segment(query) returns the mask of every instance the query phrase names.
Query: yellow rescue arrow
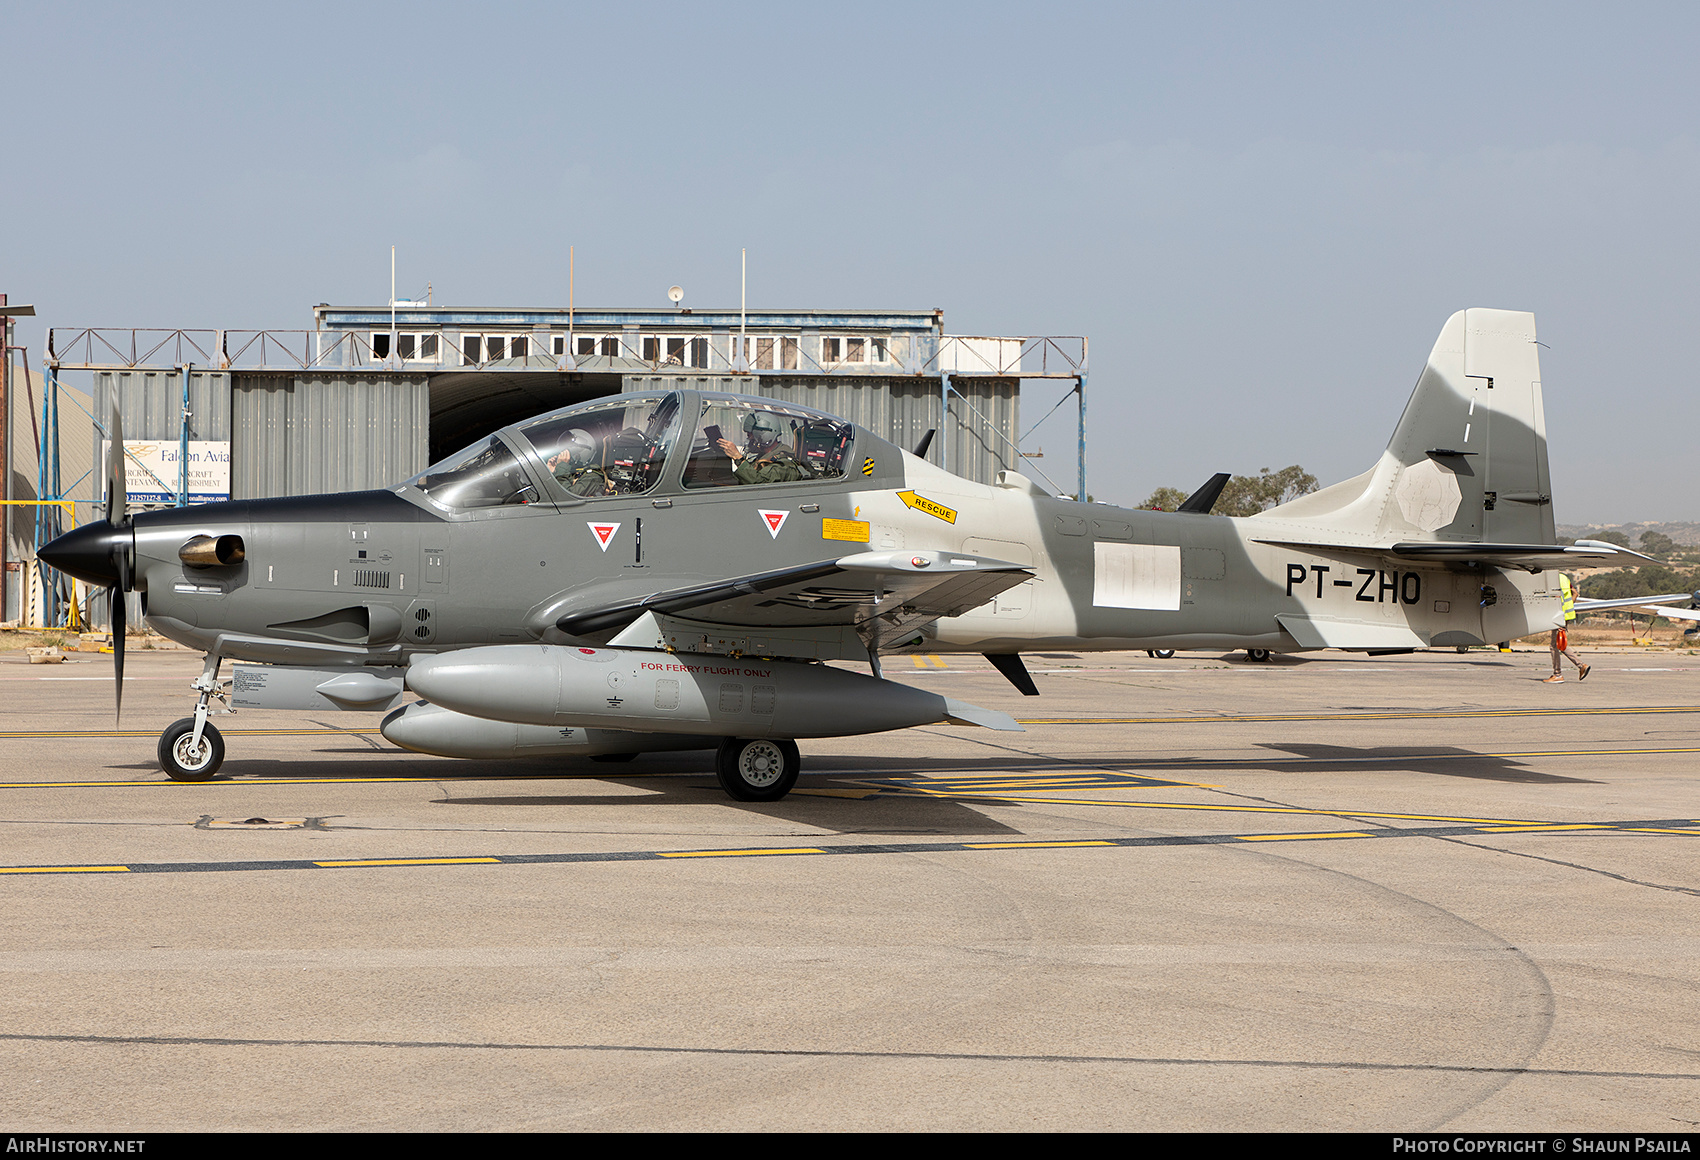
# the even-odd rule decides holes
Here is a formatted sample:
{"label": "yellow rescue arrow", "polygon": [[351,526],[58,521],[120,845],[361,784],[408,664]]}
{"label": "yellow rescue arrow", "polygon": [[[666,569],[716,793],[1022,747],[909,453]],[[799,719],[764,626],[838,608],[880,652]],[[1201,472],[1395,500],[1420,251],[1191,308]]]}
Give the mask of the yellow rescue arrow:
{"label": "yellow rescue arrow", "polygon": [[955,523],[957,514],[956,510],[945,506],[923,497],[912,491],[902,491],[897,493],[900,499],[910,508],[924,512],[951,524]]}

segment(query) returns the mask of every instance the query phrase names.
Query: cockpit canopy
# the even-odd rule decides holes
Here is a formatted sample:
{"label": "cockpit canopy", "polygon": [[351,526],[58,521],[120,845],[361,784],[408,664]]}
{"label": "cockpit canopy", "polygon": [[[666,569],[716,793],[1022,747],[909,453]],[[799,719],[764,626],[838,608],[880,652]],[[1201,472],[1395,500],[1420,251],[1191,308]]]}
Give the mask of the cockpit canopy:
{"label": "cockpit canopy", "polygon": [[[458,512],[544,502],[640,495],[682,487],[692,489],[752,484],[806,483],[844,478],[855,436],[854,425],[810,408],[731,393],[668,392],[624,395],[564,408],[509,428],[431,466],[407,482],[425,494],[433,504]],[[688,453],[673,454],[687,420],[692,433]]]}

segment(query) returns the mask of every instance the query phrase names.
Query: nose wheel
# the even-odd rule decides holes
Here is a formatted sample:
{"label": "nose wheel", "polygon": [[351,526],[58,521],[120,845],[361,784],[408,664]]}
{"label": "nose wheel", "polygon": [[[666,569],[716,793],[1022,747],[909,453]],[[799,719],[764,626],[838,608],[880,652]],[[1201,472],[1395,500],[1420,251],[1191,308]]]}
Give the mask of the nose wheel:
{"label": "nose wheel", "polygon": [[224,759],[225,747],[221,732],[211,724],[203,724],[197,745],[195,735],[196,719],[191,717],[177,720],[163,732],[158,743],[157,756],[162,769],[174,780],[189,782],[204,782],[213,778]]}
{"label": "nose wheel", "polygon": [[726,738],[720,745],[716,760],[717,781],[730,797],[738,801],[775,801],[784,797],[793,787],[800,771],[800,754],[794,741],[786,740]]}
{"label": "nose wheel", "polygon": [[207,654],[202,673],[191,685],[198,693],[195,715],[175,722],[162,733],[157,748],[157,755],[161,768],[173,780],[188,782],[204,782],[213,778],[224,759],[225,745],[220,731],[208,721],[212,699],[228,702],[217,678],[221,660],[219,652],[215,649]]}

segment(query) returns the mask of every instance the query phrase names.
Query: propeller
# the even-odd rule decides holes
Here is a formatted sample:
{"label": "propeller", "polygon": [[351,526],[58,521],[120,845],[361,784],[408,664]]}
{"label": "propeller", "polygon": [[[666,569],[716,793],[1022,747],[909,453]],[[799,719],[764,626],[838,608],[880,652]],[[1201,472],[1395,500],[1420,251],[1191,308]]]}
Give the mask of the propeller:
{"label": "propeller", "polygon": [[[121,717],[127,620],[127,594],[131,588],[131,554],[122,537],[111,536],[111,556],[118,582],[108,590],[114,653],[115,691],[115,724]],[[105,466],[107,491],[104,515],[112,533],[128,528],[130,521],[127,502],[127,468],[125,460],[121,415],[115,402],[109,418],[107,460]]]}
{"label": "propeller", "polygon": [[117,406],[113,405],[107,430],[108,444],[104,469],[106,485],[105,518],[73,529],[38,549],[37,556],[41,562],[91,585],[107,588],[112,617],[115,675],[118,681],[115,702],[116,710],[121,713],[126,625],[125,595],[135,586],[134,535],[127,499],[127,481],[122,424]]}

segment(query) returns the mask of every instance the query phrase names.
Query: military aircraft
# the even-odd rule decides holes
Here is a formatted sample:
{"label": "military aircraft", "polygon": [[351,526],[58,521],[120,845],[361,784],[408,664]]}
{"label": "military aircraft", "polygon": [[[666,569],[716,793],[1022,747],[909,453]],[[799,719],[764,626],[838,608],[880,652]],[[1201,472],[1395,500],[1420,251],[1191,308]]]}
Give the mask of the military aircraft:
{"label": "military aircraft", "polygon": [[[985,654],[1022,693],[1036,695],[1022,650],[1245,649],[1251,659],[1324,647],[1386,653],[1508,640],[1561,623],[1557,565],[1644,556],[1601,542],[1555,543],[1533,315],[1472,308],[1447,320],[1386,450],[1368,472],[1247,519],[1208,515],[1226,476],[1217,476],[1176,513],[1128,509],[1051,495],[1014,471],[983,485],[954,476],[851,422],[778,400],[690,390],[637,392],[566,408],[505,428],[390,490],[224,503],[129,514],[120,457],[109,461],[105,519],[69,532],[40,551],[48,564],[113,591],[115,662],[122,690],[124,592],[137,591],[151,628],[206,655],[195,713],[164,730],[158,750],[163,770],[180,781],[212,778],[225,752],[209,706],[385,711],[383,736],[411,751],[465,757],[576,754],[618,759],[647,750],[717,746],[717,779],[735,800],[777,800],[800,771],[796,739],[854,735],[947,721],[1018,730],[1010,716],[882,679],[881,657],[912,650]],[[237,662],[227,691],[218,674],[223,660]],[[822,662],[865,662],[867,674]],[[122,447],[115,411],[110,446]]]}

